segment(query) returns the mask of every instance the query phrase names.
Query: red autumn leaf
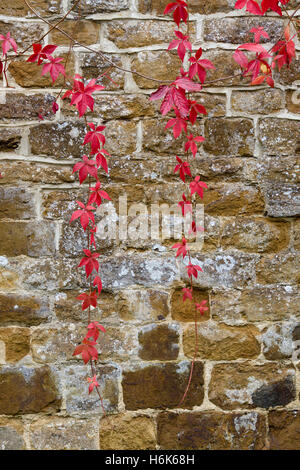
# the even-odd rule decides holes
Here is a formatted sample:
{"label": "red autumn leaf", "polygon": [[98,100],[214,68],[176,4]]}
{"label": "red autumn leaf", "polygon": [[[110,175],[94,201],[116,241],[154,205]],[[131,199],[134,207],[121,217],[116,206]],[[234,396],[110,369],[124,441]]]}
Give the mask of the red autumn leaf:
{"label": "red autumn leaf", "polygon": [[166,7],[164,11],[164,15],[168,14],[173,12],[173,16],[174,22],[177,24],[178,28],[181,20],[186,23],[188,18],[187,6],[188,6],[186,2],[183,0],[176,0],[175,2],[169,3]]}
{"label": "red autumn leaf", "polygon": [[185,56],[186,52],[187,49],[191,51],[192,50],[192,46],[190,42],[191,41],[188,41],[189,36],[185,36],[179,31],[175,31],[175,35],[179,38],[174,40],[169,44],[168,49],[169,50],[176,48],[177,48],[177,52],[180,59],[183,61]]}
{"label": "red autumn leaf", "polygon": [[106,331],[106,330],[98,321],[94,321],[89,324],[87,328],[88,328],[88,333],[86,334],[86,338],[88,338],[92,337],[96,342],[99,336],[99,330],[105,333]]}
{"label": "red autumn leaf", "polygon": [[193,234],[192,233],[196,234],[198,231],[202,231],[203,233],[204,229],[202,226],[196,226],[196,222],[194,221],[192,221],[191,227],[189,231],[189,235]]}
{"label": "red autumn leaf", "polygon": [[76,201],[81,208],[81,209],[74,211],[71,217],[70,222],[70,223],[74,220],[80,217],[80,222],[84,230],[86,230],[90,220],[91,220],[94,225],[95,220],[94,215],[92,211],[96,210],[96,208],[90,205],[85,206],[82,202],[78,201]]}
{"label": "red autumn leaf", "polygon": [[17,45],[14,39],[10,36],[10,32],[8,32],[5,36],[1,34],[0,35],[0,41],[4,41],[2,43],[2,47],[3,55],[6,55],[8,51],[12,48],[13,48],[14,52],[17,53]]}
{"label": "red autumn leaf", "polygon": [[260,38],[261,36],[267,39],[269,39],[269,36],[267,32],[265,31],[264,31],[263,27],[260,27],[260,26],[256,28],[255,27],[250,30],[251,33],[254,33],[254,39],[257,44],[260,40]]}
{"label": "red autumn leaf", "polygon": [[100,256],[99,253],[93,253],[88,249],[84,249],[85,257],[82,258],[78,266],[79,267],[85,266],[86,275],[88,278],[91,273],[92,273],[94,269],[98,272],[99,268],[99,263],[96,259]]}
{"label": "red autumn leaf", "polygon": [[49,60],[49,62],[44,64],[42,69],[42,73],[40,74],[44,75],[47,73],[49,73],[51,77],[53,83],[56,81],[61,73],[64,77],[66,74],[65,69],[63,65],[59,63],[65,59],[59,57],[55,58],[49,55],[48,57],[47,55],[47,60]]}
{"label": "red autumn leaf", "polygon": [[176,158],[178,163],[179,164],[175,166],[174,173],[178,172],[179,170],[179,175],[182,181],[185,182],[185,175],[192,176],[191,174],[190,167],[188,162],[183,162],[177,155]]}
{"label": "red autumn leaf", "polygon": [[184,303],[186,299],[190,299],[191,300],[193,299],[192,294],[192,289],[187,288],[183,288],[182,290],[183,294],[183,301]]}
{"label": "red autumn leaf", "polygon": [[32,63],[37,61],[37,64],[40,65],[43,61],[45,59],[49,56],[56,50],[57,46],[52,45],[48,45],[44,47],[40,44],[34,44],[32,45],[33,49],[33,53],[27,60],[27,62],[31,62]]}
{"label": "red autumn leaf", "polygon": [[87,132],[87,133],[84,140],[83,145],[85,145],[88,143],[92,144],[91,145],[91,153],[94,154],[100,151],[101,142],[103,146],[105,143],[105,136],[100,132],[104,130],[106,126],[98,126],[96,129],[94,124],[92,123],[88,123],[88,125],[92,130]]}
{"label": "red autumn leaf", "polygon": [[197,265],[192,265],[194,264],[190,263],[186,266],[188,276],[189,276],[191,279],[193,275],[196,279],[198,276],[198,271],[202,271],[201,267]]}
{"label": "red autumn leaf", "polygon": [[93,286],[97,287],[99,295],[100,295],[102,288],[102,282],[100,277],[98,276],[97,275],[94,279],[93,284]]}
{"label": "red autumn leaf", "polygon": [[111,200],[111,199],[107,193],[103,190],[100,189],[101,185],[101,184],[98,180],[95,186],[96,187],[91,187],[89,188],[92,193],[89,198],[88,203],[88,204],[92,204],[94,203],[98,206],[100,206],[102,202],[102,198],[104,199]]}
{"label": "red autumn leaf", "polygon": [[57,114],[56,113],[59,109],[59,107],[56,101],[54,102],[53,103],[52,108],[53,114]]}
{"label": "red autumn leaf", "polygon": [[282,11],[278,4],[279,2],[279,0],[262,0],[261,7],[263,14],[267,12],[267,10],[271,9],[273,11],[277,13],[281,16],[282,16]]}
{"label": "red autumn leaf", "polygon": [[81,162],[76,163],[73,168],[73,173],[78,171],[79,173],[79,180],[81,185],[84,182],[88,175],[89,175],[93,176],[96,180],[98,178],[96,165],[96,161],[92,160],[89,160],[87,156],[83,154],[83,161]]}
{"label": "red autumn leaf", "polygon": [[91,306],[96,307],[97,305],[97,293],[98,292],[94,291],[90,293],[84,293],[80,294],[77,298],[78,300],[82,300],[82,310],[84,310],[90,307]]}
{"label": "red autumn leaf", "polygon": [[89,394],[93,391],[94,387],[99,387],[99,383],[98,383],[96,375],[95,375],[91,378],[88,377],[87,380],[88,381],[90,385],[89,386]]}
{"label": "red autumn leaf", "polygon": [[211,61],[205,59],[199,60],[202,55],[202,48],[199,48],[196,53],[194,57],[193,55],[189,60],[192,64],[189,68],[189,76],[192,80],[196,74],[198,76],[201,83],[204,83],[206,76],[206,69],[215,69],[215,67],[212,63]]}
{"label": "red autumn leaf", "polygon": [[182,242],[177,243],[172,246],[172,249],[177,249],[176,257],[182,255],[183,259],[187,254],[188,249],[187,245],[187,242],[185,238],[183,236],[182,241]]}
{"label": "red autumn leaf", "polygon": [[202,300],[200,304],[198,303],[195,304],[196,308],[202,316],[203,314],[204,316],[205,311],[209,310],[208,309],[207,305],[206,307],[207,300]]}
{"label": "red autumn leaf", "polygon": [[[90,95],[98,90],[103,90],[105,87],[96,84],[97,79],[92,79],[85,87],[83,82],[78,80],[74,80],[73,88],[69,94],[71,97],[71,105],[75,105],[77,108],[79,113],[79,117],[82,117],[86,112],[88,107],[92,112],[94,108],[94,98]],[[67,97],[65,93],[64,98]]]}
{"label": "red autumn leaf", "polygon": [[200,176],[196,176],[196,178],[190,184],[191,195],[194,195],[192,194],[196,193],[201,197],[199,198],[203,199],[203,189],[207,189],[208,188],[205,182],[200,181]]}
{"label": "red autumn leaf", "polygon": [[186,132],[187,132],[187,121],[184,119],[180,117],[178,113],[176,113],[177,115],[177,117],[169,120],[165,127],[165,129],[167,129],[171,127],[173,127],[173,134],[175,138],[175,139],[179,137],[183,131]]}
{"label": "red autumn leaf", "polygon": [[237,0],[237,2],[235,4],[235,9],[240,9],[244,8],[245,5],[246,7],[246,11],[256,15],[261,15],[263,14],[259,5],[256,1],[252,0]]}
{"label": "red autumn leaf", "polygon": [[206,139],[204,137],[200,136],[198,136],[194,137],[193,134],[190,134],[187,138],[188,140],[185,145],[185,150],[186,152],[190,149],[192,153],[194,158],[198,150],[196,142],[202,142]]}
{"label": "red autumn leaf", "polygon": [[189,121],[194,125],[196,121],[197,117],[198,114],[202,114],[207,115],[207,111],[205,107],[199,104],[195,101],[193,101],[189,100],[190,112],[189,117]]}
{"label": "red autumn leaf", "polygon": [[81,355],[83,360],[85,364],[92,360],[96,361],[98,358],[98,352],[96,348],[94,347],[97,343],[94,341],[90,341],[85,338],[84,338],[81,344],[75,348],[74,353],[73,351],[73,356],[80,355]]}
{"label": "red autumn leaf", "polygon": [[181,200],[178,204],[179,207],[181,207],[182,213],[183,217],[184,216],[189,212],[193,213],[192,212],[192,205],[191,201],[187,200],[187,199],[184,193],[182,196],[182,202]]}
{"label": "red autumn leaf", "polygon": [[95,155],[97,168],[98,168],[101,166],[108,175],[108,166],[106,158],[103,154],[111,156],[110,155],[103,147],[101,151],[96,156]]}

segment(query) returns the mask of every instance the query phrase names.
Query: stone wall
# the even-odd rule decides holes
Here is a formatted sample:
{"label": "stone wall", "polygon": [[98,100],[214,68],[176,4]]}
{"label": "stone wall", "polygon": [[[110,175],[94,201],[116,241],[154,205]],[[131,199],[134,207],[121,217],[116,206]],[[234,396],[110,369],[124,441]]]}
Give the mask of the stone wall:
{"label": "stone wall", "polygon": [[[48,111],[54,94],[59,92],[59,82],[54,92],[48,77],[41,77],[39,68],[20,59],[9,67],[11,89],[0,88],[0,163],[2,175],[0,192],[0,449],[300,449],[299,308],[299,213],[299,106],[292,99],[294,81],[300,79],[299,60],[277,77],[275,89],[246,86],[239,78],[207,88],[200,95],[209,113],[198,125],[206,140],[194,166],[210,187],[205,196],[205,241],[203,251],[194,255],[204,269],[197,284],[197,298],[208,300],[210,308],[199,324],[199,351],[190,390],[183,408],[176,408],[185,387],[194,350],[193,310],[181,300],[182,276],[170,247],[173,242],[155,243],[150,240],[117,242],[101,241],[101,269],[105,288],[94,317],[108,328],[101,343],[101,359],[97,368],[108,416],[102,420],[96,394],[87,395],[87,368],[71,354],[82,337],[87,319],[75,298],[84,279],[76,268],[83,240],[79,226],[68,222],[81,191],[71,168],[82,152],[83,125],[66,102],[55,117]],[[145,79],[115,70],[111,75],[116,84],[105,79],[106,91],[97,95],[95,110],[89,117],[106,123],[107,148],[112,154],[109,177],[103,176],[103,187],[117,204],[119,194],[127,194],[129,204],[134,201],[175,203],[184,188],[172,174],[175,154],[183,155],[181,143],[174,143],[164,129],[157,105],[147,101],[154,84]],[[87,18],[78,25],[77,39],[95,49],[105,51],[116,63],[162,80],[174,78],[179,67],[176,55],[164,52],[172,36],[173,22],[162,16],[165,0],[82,0],[82,12]],[[264,26],[273,41],[281,34],[283,24],[278,15],[262,19],[245,17],[242,12],[233,11],[234,0],[191,0],[191,35],[206,51],[205,56],[217,65],[214,79],[237,71],[231,53],[240,43],[251,40],[248,32],[254,24]],[[0,7],[0,33],[10,31],[22,47],[34,42],[48,28],[28,11],[22,0],[2,0]],[[68,69],[95,78],[106,68],[97,55],[75,47]],[[71,0],[32,0],[32,5],[50,21],[60,17]],[[60,33],[52,32],[48,43],[60,43],[60,53],[68,53],[68,44]],[[72,19],[65,24],[66,31],[72,31]],[[42,123],[36,118],[39,111],[46,116]]]}

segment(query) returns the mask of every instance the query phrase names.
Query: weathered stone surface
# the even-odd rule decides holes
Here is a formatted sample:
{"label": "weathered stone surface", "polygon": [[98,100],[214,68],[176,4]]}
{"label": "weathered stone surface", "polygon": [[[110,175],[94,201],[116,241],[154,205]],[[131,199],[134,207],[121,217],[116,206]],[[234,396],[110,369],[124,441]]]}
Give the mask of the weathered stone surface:
{"label": "weathered stone surface", "polygon": [[265,198],[266,203],[265,208],[266,214],[272,217],[291,217],[300,215],[300,198],[299,183],[295,184],[283,183],[276,182],[274,183],[267,183],[264,188]]}
{"label": "weathered stone surface", "polygon": [[1,128],[0,131],[0,151],[3,152],[11,152],[18,148],[21,142],[22,134],[20,129]]}
{"label": "weathered stone surface", "polygon": [[55,251],[54,236],[55,238],[55,227],[53,223],[45,221],[31,222],[17,222],[13,221],[7,222],[2,221],[0,224],[0,255],[12,256],[25,255],[36,257],[43,256],[49,256],[54,255]]}
{"label": "weathered stone surface", "polygon": [[295,81],[300,80],[300,62],[299,58],[292,60],[292,62],[289,68],[287,68],[283,67],[280,71],[275,72],[276,82],[277,82],[282,85],[293,85]]}
{"label": "weathered stone surface", "polygon": [[[218,18],[212,19],[210,18],[204,21],[204,30],[203,37],[204,41],[210,41],[238,44],[239,45],[245,43],[253,42],[253,34],[249,31],[254,27],[263,27],[268,33],[270,38],[269,41],[276,42],[282,33],[282,22],[280,19],[276,20],[273,19],[244,17],[245,18]],[[262,38],[261,42],[266,42],[267,40]]]}
{"label": "weathered stone surface", "polygon": [[[18,85],[24,88],[30,88],[34,87],[39,88],[60,88],[64,86],[64,78],[61,74],[54,84],[49,74],[42,76],[41,73],[41,68],[35,63],[30,63],[23,60],[15,60],[10,63],[9,68],[9,72]],[[74,75],[74,58],[72,54],[68,60],[66,68],[66,75],[69,77]],[[67,78],[66,83],[68,86],[72,84]],[[66,58],[66,54],[61,54],[60,57]],[[65,64],[65,61],[62,61],[63,65]]]}
{"label": "weathered stone surface", "polygon": [[4,345],[4,362],[17,362],[29,353],[30,347],[29,343],[30,341],[30,330],[27,328],[8,327],[6,328],[0,328],[0,344]]}
{"label": "weathered stone surface", "polygon": [[13,38],[14,38],[18,45],[23,47],[23,48],[31,46],[32,43],[36,43],[42,35],[44,31],[41,24],[33,23],[17,22],[8,22],[0,21],[0,26],[1,34],[6,35],[9,31]]}
{"label": "weathered stone surface", "polygon": [[[59,25],[59,28],[71,36],[77,41],[86,45],[90,45],[95,44],[99,42],[100,24],[94,21],[82,20],[76,21],[72,20],[68,20]],[[69,46],[70,39],[57,30],[53,30],[50,34],[50,39],[51,44],[66,46]]]}
{"label": "weathered stone surface", "polygon": [[299,268],[300,264],[300,260],[298,254],[288,253],[278,254],[262,257],[260,261],[257,266],[257,281],[260,283],[266,284],[282,282],[285,283],[295,283],[299,282],[300,278],[300,270]]}
{"label": "weathered stone surface", "polygon": [[280,324],[275,324],[265,328],[262,333],[263,352],[267,360],[275,360],[284,359],[292,357],[294,349],[293,338],[293,333],[295,330],[295,323],[284,323]]}
{"label": "weathered stone surface", "polygon": [[[178,321],[185,322],[193,322],[195,318],[195,307],[193,302],[188,299],[183,303],[183,294],[181,289],[177,289],[172,293],[171,300],[171,314],[173,319]],[[196,288],[193,292],[193,295],[196,302],[199,303],[206,299],[208,310],[204,312],[204,315],[197,315],[198,322],[202,322],[208,320],[210,317],[209,292],[206,290],[201,290]]]}
{"label": "weathered stone surface", "polygon": [[[243,326],[237,327],[224,325],[210,321],[198,325],[198,347],[197,358],[215,360],[233,360],[243,358],[256,358],[260,353],[260,345],[258,341],[259,331],[256,327],[250,326]],[[194,354],[196,341],[195,336],[195,327],[191,325],[184,331],[183,338],[183,344],[184,354],[189,358],[193,358]]]}
{"label": "weathered stone surface", "polygon": [[158,443],[161,449],[196,450],[227,450],[231,449],[246,450],[260,450],[265,449],[266,429],[265,417],[257,412],[239,413],[227,414],[214,411],[212,412],[176,413],[160,413],[158,416]]}
{"label": "weathered stone surface", "polygon": [[30,128],[29,142],[31,146],[31,151],[33,154],[50,156],[53,158],[58,159],[79,158],[83,153],[82,143],[84,139],[85,131],[84,125],[81,121],[73,122],[66,121],[52,124],[43,124]]}
{"label": "weathered stone surface", "polygon": [[41,411],[59,410],[60,406],[60,398],[53,378],[50,369],[47,367],[33,368],[21,366],[22,367],[4,366],[0,368],[0,413],[5,414],[14,415],[20,413],[37,413]]}
{"label": "weathered stone surface", "polygon": [[[75,365],[63,367],[60,372],[60,376],[61,380],[65,385],[64,397],[66,405],[66,411],[69,416],[78,415],[90,415],[94,418],[97,415],[102,414],[102,412],[97,393],[88,394],[88,386],[87,377],[90,376],[90,371],[84,366]],[[106,413],[116,412],[118,407],[119,395],[119,388],[118,383],[121,373],[120,368],[114,364],[112,365],[108,364],[106,365],[95,365],[95,371],[100,387],[103,403]]]}
{"label": "weathered stone surface", "polygon": [[127,20],[125,21],[112,21],[107,23],[106,30],[106,38],[111,41],[119,48],[140,47],[163,43],[169,43],[169,42],[174,30],[172,22],[160,21],[155,21]]}
{"label": "weathered stone surface", "polygon": [[199,94],[195,94],[193,99],[194,99],[205,107],[207,112],[207,116],[212,117],[220,117],[225,116],[226,112],[226,95],[219,93],[210,93],[202,92]]}
{"label": "weathered stone surface", "polygon": [[294,155],[300,152],[300,148],[299,134],[300,126],[299,121],[287,119],[269,118],[259,120],[259,138],[262,145],[263,152],[270,155]]}
{"label": "weathered stone surface", "polygon": [[[162,51],[142,51],[132,58],[131,70],[152,78],[159,80],[171,81],[175,79],[181,66],[181,62],[177,55],[172,53],[167,55]],[[157,83],[140,76],[134,74],[134,79],[136,83],[140,88],[151,89],[157,86]]]}
{"label": "weathered stone surface", "polygon": [[136,150],[136,142],[137,130],[136,123],[129,121],[116,121],[110,121],[106,123],[105,135],[109,136],[105,146],[107,150],[112,154],[121,155],[126,155],[131,153]]}
{"label": "weathered stone surface", "polygon": [[288,247],[290,235],[290,224],[283,222],[273,222],[270,220],[263,218],[236,217],[235,219],[226,219],[224,223],[221,238],[221,246],[226,249],[231,248],[255,253],[281,251]]}
{"label": "weathered stone surface", "polygon": [[[177,406],[185,390],[190,370],[190,362],[186,361],[175,364],[171,363],[164,363],[149,365],[131,370],[124,370],[122,383],[123,391],[123,398],[126,410],[134,410],[150,408],[160,409],[173,408]],[[203,364],[196,361],[188,396],[187,396],[183,407],[189,408],[202,403],[204,394],[203,387]]]}
{"label": "weathered stone surface", "polygon": [[179,330],[177,324],[151,324],[145,326],[140,330],[138,335],[139,343],[139,357],[144,360],[173,360],[178,357],[179,349]]}
{"label": "weathered stone surface", "polygon": [[156,110],[154,102],[150,102],[147,95],[139,94],[109,95],[107,94],[102,94],[95,97],[95,105],[94,109],[97,116],[104,120],[127,119],[131,119],[136,117],[153,116]]}
{"label": "weathered stone surface", "polygon": [[272,217],[288,217],[300,214],[300,199],[299,192],[300,172],[299,157],[292,155],[294,156],[286,156],[283,158],[280,156],[264,157],[263,161],[259,163],[258,167],[259,173],[259,177],[265,200],[265,212]]}
{"label": "weathered stone surface", "polygon": [[[189,12],[193,14],[194,13],[198,13],[202,14],[213,13],[221,11],[227,12],[230,4],[232,10],[234,4],[234,0],[212,0],[208,1],[204,0],[199,4],[199,0],[189,0]],[[163,15],[166,4],[164,0],[138,0],[138,8],[141,13],[147,13],[151,12],[159,15]]]}
{"label": "weathered stone surface", "polygon": [[237,113],[264,114],[268,114],[274,112],[278,112],[284,108],[284,95],[282,91],[278,89],[274,88],[266,89],[251,91],[233,91],[231,97],[231,106],[233,111]]}
{"label": "weathered stone surface", "polygon": [[5,101],[0,103],[0,120],[7,121],[12,119],[29,120],[38,120],[38,115],[41,114],[46,119],[52,119],[54,116],[52,110],[52,105],[55,100],[55,97],[49,94],[40,94],[28,95],[17,93],[6,93],[5,97]]}
{"label": "weathered stone surface", "polygon": [[268,417],[269,427],[269,437],[270,449],[275,450],[300,450],[300,417],[299,410],[275,410],[270,412]]}
{"label": "weathered stone surface", "polygon": [[[192,264],[198,265],[202,268],[203,272],[200,272],[197,279],[194,279],[193,284],[201,288],[205,288],[225,286],[230,287],[238,287],[245,286],[254,276],[255,266],[257,262],[255,255],[237,254],[238,253],[225,252],[227,253],[213,254],[194,254],[191,258]],[[189,279],[187,275],[185,265],[182,263],[180,267],[181,276],[182,280],[188,281]]]}
{"label": "weathered stone surface", "polygon": [[215,155],[223,155],[252,156],[254,149],[254,129],[252,120],[236,118],[225,119],[221,118],[207,118],[204,125],[205,133],[204,135],[205,139],[203,146],[204,150]]}
{"label": "weathered stone surface", "polygon": [[82,420],[69,418],[47,417],[38,420],[31,424],[29,430],[29,439],[31,450],[98,450],[98,426],[96,420]]}
{"label": "weathered stone surface", "polygon": [[0,187],[0,219],[4,218],[17,219],[26,219],[36,216],[36,211],[34,205],[34,195],[25,188],[17,187]]}
{"label": "weathered stone surface", "polygon": [[[75,181],[75,176],[72,172],[72,167],[64,165],[51,165],[48,163],[44,164],[35,162],[15,161],[3,161],[3,171],[0,171],[4,177],[0,180],[0,184],[10,184],[24,182],[30,182],[31,184],[38,183],[54,184],[65,183],[69,183]],[[0,144],[1,146],[1,139]]]}
{"label": "weathered stone surface", "polygon": [[165,320],[169,313],[168,298],[168,293],[161,290],[152,289],[142,290],[141,289],[135,290],[127,289],[121,293],[119,302],[118,313],[124,322],[135,320],[146,321],[152,320],[159,321]]}
{"label": "weathered stone surface", "polygon": [[100,450],[147,450],[156,448],[156,438],[155,425],[152,418],[145,416],[132,416],[128,414],[121,414],[116,416],[112,416],[102,419],[100,423]]}
{"label": "weathered stone surface", "polygon": [[[13,3],[9,0],[3,0],[0,7],[0,14],[5,15],[21,17],[26,16],[34,16],[33,12],[30,10],[23,0],[15,0]],[[47,0],[32,0],[30,3],[33,8],[40,14],[44,16],[48,16],[59,13],[61,8],[61,0],[51,0],[50,2]]]}
{"label": "weathered stone surface", "polygon": [[298,219],[297,218],[294,222],[293,227],[293,233],[294,249],[298,251],[300,251],[300,220]]}
{"label": "weathered stone surface", "polygon": [[255,408],[257,407],[266,409],[278,406],[284,406],[291,402],[295,399],[295,372],[293,366],[270,363],[256,365],[247,362],[234,364],[224,363],[219,363],[214,366],[209,387],[209,399],[215,404],[223,409],[248,408]]}
{"label": "weathered stone surface", "polygon": [[[148,119],[143,121],[143,150],[147,151],[151,151],[159,154],[169,154],[174,155],[174,152],[183,155],[184,153],[184,145],[185,141],[183,136],[175,140],[174,138],[172,129],[164,129],[169,119]],[[195,134],[199,135],[203,135],[202,127],[200,123],[195,130]]]}
{"label": "weathered stone surface", "polygon": [[[74,325],[66,326],[68,325],[62,325],[59,327],[47,327],[45,328],[41,327],[37,328],[32,332],[31,339],[31,350],[34,361],[38,363],[47,363],[60,362],[73,359],[72,355],[76,346],[79,344],[86,333],[86,330],[83,326],[74,328]],[[77,356],[78,359],[82,357]]]}
{"label": "weathered stone surface", "polygon": [[296,287],[289,286],[256,287],[242,290],[243,291],[227,289],[226,291],[214,290],[211,293],[211,300],[212,318],[231,324],[237,324],[245,321],[250,322],[270,321],[291,320],[299,316],[299,310],[298,308],[299,298]]}
{"label": "weathered stone surface", "polygon": [[[85,15],[89,15],[99,13],[103,13],[116,12],[128,9],[129,7],[129,0],[83,0],[80,5],[80,10],[81,14]],[[79,7],[77,6],[75,9],[77,12]],[[72,4],[75,2],[72,0]]]}
{"label": "weathered stone surface", "polygon": [[[81,58],[81,62],[82,74],[85,78],[94,78],[101,75],[105,72],[107,72],[111,64],[111,63],[106,60],[107,59],[112,62],[119,67],[122,67],[122,60],[120,55],[114,54],[104,54],[105,59],[101,56],[93,53],[87,54],[82,54]],[[114,70],[109,71],[109,76],[113,81],[113,82],[108,78],[104,76],[101,79],[101,83],[107,91],[112,90],[120,90],[124,87],[124,83],[125,77],[124,72],[116,68],[112,69]]]}
{"label": "weathered stone surface", "polygon": [[50,318],[50,313],[48,303],[46,299],[37,297],[33,295],[28,295],[12,293],[7,294],[0,294],[0,324],[3,325],[10,324],[31,326],[39,324],[46,321]]}
{"label": "weathered stone surface", "polygon": [[286,103],[288,111],[292,113],[299,114],[300,112],[300,94],[298,90],[287,90],[286,93]]}
{"label": "weathered stone surface", "polygon": [[3,416],[0,420],[0,450],[24,450],[26,446],[23,435],[24,429],[23,431],[23,426],[21,422],[13,419],[3,418]]}
{"label": "weathered stone surface", "polygon": [[[247,83],[249,79],[242,79],[240,72],[240,68],[234,60],[232,51],[225,50],[219,49],[213,49],[206,52],[202,57],[209,60],[215,65],[215,69],[209,70],[207,74],[206,86],[223,87],[226,83],[226,87],[235,85],[236,86],[241,86]],[[227,78],[225,82],[223,77],[233,77],[231,78]]]}
{"label": "weathered stone surface", "polygon": [[142,285],[152,287],[156,285],[165,286],[172,284],[175,280],[179,280],[179,273],[174,258],[169,258],[158,256],[154,257],[152,256],[146,259],[140,256],[132,257],[126,257],[108,258],[102,261],[103,287],[116,288],[121,288],[136,285]]}

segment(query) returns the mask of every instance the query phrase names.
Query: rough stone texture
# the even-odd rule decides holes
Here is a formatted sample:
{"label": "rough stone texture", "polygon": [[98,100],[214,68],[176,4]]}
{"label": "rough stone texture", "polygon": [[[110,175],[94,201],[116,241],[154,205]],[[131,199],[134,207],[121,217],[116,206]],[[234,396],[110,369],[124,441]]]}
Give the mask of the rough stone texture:
{"label": "rough stone texture", "polygon": [[[274,43],[281,36],[284,20],[274,13],[255,18],[243,10],[234,10],[235,0],[189,0],[189,33],[194,51],[202,46],[204,59],[211,60],[217,69],[210,70],[202,91],[189,95],[207,108],[207,115],[199,115],[192,132],[206,139],[190,163],[193,174],[198,174],[208,186],[200,206],[205,211],[200,224],[205,228],[202,242],[192,246],[191,259],[203,269],[192,286],[197,303],[207,300],[207,312],[197,315],[198,351],[190,389],[184,402],[178,406],[187,386],[195,349],[195,310],[190,300],[182,301],[182,288],[187,285],[186,260],[175,259],[174,244],[179,240],[176,233],[139,239],[132,237],[140,219],[132,203],[143,203],[147,209],[146,221],[150,224],[154,203],[161,213],[163,203],[170,205],[174,223],[178,197],[187,189],[174,172],[176,154],[186,160],[183,136],[175,141],[171,129],[164,130],[169,117],[160,115],[161,100],[149,101],[149,96],[161,83],[169,83],[178,75],[180,63],[176,50],[166,51],[168,43],[174,38],[172,15],[163,15],[167,0],[82,0],[60,27],[91,50],[73,45],[64,86],[62,78],[53,85],[49,74],[41,77],[41,67],[16,56],[8,70],[9,88],[1,80],[0,105],[0,341],[0,449],[65,450],[142,450],[146,449],[223,450],[299,449],[300,272],[299,121],[299,56],[288,69],[274,70],[275,88],[250,86],[232,55],[240,43],[252,41],[252,26],[263,26]],[[52,104],[76,71],[87,81],[98,76],[105,89],[94,94],[94,110],[87,113],[87,121],[105,125],[109,173],[100,172],[101,188],[109,193],[112,202],[102,205],[95,216],[99,229],[96,238],[103,287],[96,309],[90,310],[91,321],[98,321],[108,330],[99,336],[99,362],[94,365],[106,414],[105,418],[96,392],[89,394],[87,378],[94,374],[73,351],[85,335],[89,315],[76,297],[89,289],[83,269],[77,269],[83,248],[87,248],[87,237],[78,220],[70,223],[71,213],[78,208],[76,201],[86,201],[88,182],[80,186],[72,167],[89,148],[82,145],[86,125],[68,99],[58,98],[59,111],[53,115]],[[43,35],[47,28],[21,0],[0,2],[0,35],[9,32],[17,39],[19,52]],[[119,196],[127,197],[129,231],[127,239],[101,228],[100,221],[111,207],[117,228],[119,223]],[[32,7],[52,24],[58,22],[75,0],[31,0]],[[69,38],[54,29],[43,44],[58,44],[57,56],[67,57]],[[188,27],[181,23],[180,30],[186,35]],[[289,0],[291,10],[298,2]],[[131,75],[120,69],[137,71]]]}
{"label": "rough stone texture", "polygon": [[295,400],[295,372],[293,367],[286,365],[285,367],[276,363],[268,363],[260,365],[254,365],[248,362],[232,364],[221,363],[214,366],[209,387],[209,397],[211,401],[222,409],[229,410],[240,408],[246,409],[259,407],[267,409],[278,406],[284,406]]}
{"label": "rough stone texture", "polygon": [[236,113],[263,114],[267,114],[279,111],[284,108],[284,96],[281,90],[273,88],[275,89],[270,89],[250,91],[233,91],[231,98],[231,106],[232,110]]}
{"label": "rough stone texture", "polygon": [[145,416],[131,416],[128,414],[121,414],[117,416],[111,416],[100,421],[100,450],[148,450],[156,448],[156,440],[155,425],[152,418]]}
{"label": "rough stone texture", "polygon": [[262,119],[259,121],[260,141],[262,145],[264,153],[271,155],[293,155],[300,152],[300,148],[299,135],[300,125],[299,121],[289,120],[285,120],[274,118],[267,119]]}
{"label": "rough stone texture", "polygon": [[179,331],[175,324],[171,324],[167,325],[163,324],[157,325],[150,324],[142,328],[139,334],[139,357],[144,360],[173,360],[178,357],[179,347]]}
{"label": "rough stone texture", "polygon": [[[190,322],[194,321],[195,315],[195,311],[194,304],[188,299],[184,302],[182,301],[183,291],[178,289],[173,292],[171,299],[171,309],[172,319],[183,322]],[[209,294],[207,290],[194,289],[194,296],[198,304],[199,303],[206,299],[208,310],[202,315],[198,315],[197,320],[201,322],[208,320],[210,316],[209,301]]]}
{"label": "rough stone texture", "polygon": [[[142,367],[138,367],[134,370],[124,372],[122,381],[123,393],[123,398],[126,410],[132,410],[152,408],[158,409],[175,408],[178,404],[184,392],[190,369],[190,362],[186,361],[175,364],[169,363],[163,363],[152,365],[146,365]],[[184,407],[188,408],[201,405],[204,396],[203,385],[203,364],[197,362],[194,368],[194,372],[190,387],[189,393],[185,401]]]}
{"label": "rough stone texture", "polygon": [[48,367],[35,368],[22,366],[18,367],[8,366],[2,366],[0,370],[0,413],[6,415],[10,415],[30,413],[37,413],[46,410],[60,410],[60,398],[50,370]]}
{"label": "rough stone texture", "polygon": [[2,343],[2,347],[4,344],[3,353],[3,363],[8,362],[17,362],[29,353],[30,349],[30,330],[27,328],[19,328],[13,327],[11,328],[0,328],[0,343]]}
{"label": "rough stone texture", "polygon": [[183,450],[260,450],[265,449],[266,431],[266,425],[264,416],[256,412],[226,414],[218,412],[207,412],[183,413],[177,414],[169,412],[170,413],[161,413],[158,417],[158,442],[162,449]]}
{"label": "rough stone texture", "polygon": [[249,156],[253,154],[254,148],[254,130],[252,121],[248,119],[236,119],[210,118],[205,121],[205,137],[206,139],[203,146],[206,151],[215,155],[226,155]]}
{"label": "rough stone texture", "polygon": [[25,450],[26,448],[25,442],[23,436],[23,427],[21,422],[13,419],[3,418],[3,416],[0,420],[0,450]]}
{"label": "rough stone texture", "polygon": [[299,415],[299,410],[285,410],[283,411],[277,410],[269,413],[269,429],[270,449],[275,450],[299,450],[300,448]]}
{"label": "rough stone texture", "polygon": [[30,432],[29,436],[30,444],[32,450],[94,450],[98,449],[97,436],[97,426],[94,420],[86,420],[70,419],[54,417],[43,418],[30,425]]}
{"label": "rough stone texture", "polygon": [[26,255],[36,257],[54,255],[55,251],[54,239],[55,233],[55,227],[53,223],[44,221],[40,222],[24,222],[14,221],[15,222],[0,221],[0,255],[16,256],[21,255]]}
{"label": "rough stone texture", "polygon": [[9,323],[30,326],[38,324],[47,320],[50,316],[50,312],[47,300],[43,298],[35,297],[32,295],[27,295],[12,293],[7,294],[0,294],[0,321],[1,325]]}
{"label": "rough stone texture", "polygon": [[[245,326],[236,327],[228,326],[211,322],[206,322],[198,325],[198,345],[197,358],[215,360],[233,360],[243,358],[256,358],[260,353],[260,345],[257,339],[259,334],[259,330],[251,326]],[[193,326],[184,331],[183,340],[183,346],[184,352],[187,357],[193,358],[195,349],[195,330]]]}

